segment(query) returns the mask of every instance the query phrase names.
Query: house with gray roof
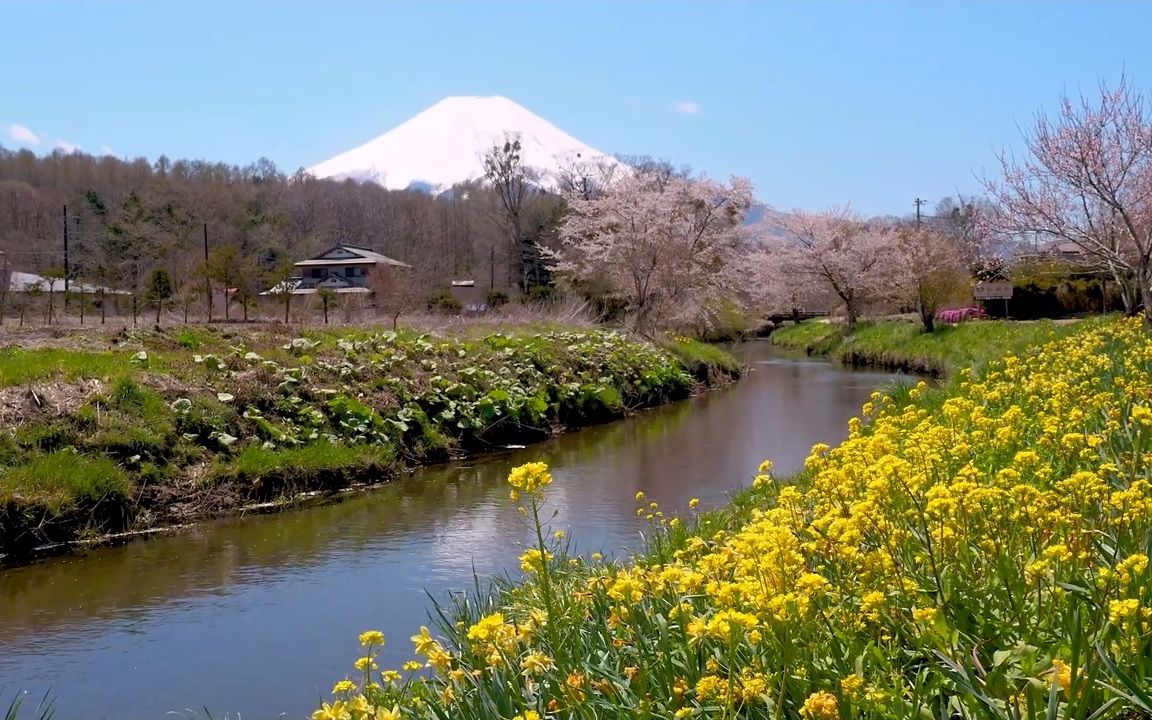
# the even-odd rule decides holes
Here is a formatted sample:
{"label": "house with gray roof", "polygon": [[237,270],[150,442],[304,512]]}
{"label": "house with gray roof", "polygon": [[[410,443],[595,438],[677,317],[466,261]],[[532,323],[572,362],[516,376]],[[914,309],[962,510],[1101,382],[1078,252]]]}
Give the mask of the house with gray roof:
{"label": "house with gray roof", "polygon": [[324,288],[339,293],[372,293],[368,281],[370,276],[381,268],[411,268],[409,265],[368,248],[341,243],[314,257],[293,263],[299,275],[268,290],[265,295],[280,294],[288,291],[294,294],[313,294]]}

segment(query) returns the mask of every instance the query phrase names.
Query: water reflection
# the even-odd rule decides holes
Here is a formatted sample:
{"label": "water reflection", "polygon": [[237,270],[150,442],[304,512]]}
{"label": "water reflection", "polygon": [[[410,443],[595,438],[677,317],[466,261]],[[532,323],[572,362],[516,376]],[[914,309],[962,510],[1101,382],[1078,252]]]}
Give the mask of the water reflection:
{"label": "water reflection", "polygon": [[471,585],[473,572],[485,577],[511,569],[529,533],[508,500],[503,480],[511,466],[541,458],[554,467],[550,501],[582,551],[601,549],[619,554],[638,543],[634,496],[640,489],[669,508],[683,508],[695,496],[706,506],[721,503],[733,488],[748,481],[762,458],[772,457],[781,473],[797,469],[813,442],[835,443],[845,435],[846,421],[889,374],[847,372],[819,362],[773,358],[765,344],[752,344],[739,349],[754,370],[734,388],[493,457],[418,471],[402,482],[331,505],[262,517],[206,524],[190,532],[0,572],[0,688],[22,687],[36,694],[55,687],[60,718],[161,718],[169,711],[192,707],[256,717],[303,717],[354,659],[357,632],[380,627],[389,639],[383,661],[396,664],[411,656],[407,636],[427,618],[428,592],[437,597]]}

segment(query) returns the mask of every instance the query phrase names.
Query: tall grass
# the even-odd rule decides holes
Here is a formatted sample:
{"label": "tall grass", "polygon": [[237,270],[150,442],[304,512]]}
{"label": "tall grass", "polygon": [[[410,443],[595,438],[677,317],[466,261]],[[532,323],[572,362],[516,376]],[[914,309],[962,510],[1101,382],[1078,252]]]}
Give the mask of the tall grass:
{"label": "tall grass", "polygon": [[39,506],[53,513],[59,513],[68,508],[79,506],[93,506],[102,501],[127,499],[130,485],[127,475],[117,464],[108,459],[83,456],[71,449],[65,449],[31,457],[25,464],[0,471],[0,505],[11,503],[17,506]]}
{"label": "tall grass", "polygon": [[[24,693],[17,692],[7,703],[3,720],[50,720],[55,716],[54,702],[50,696],[46,695],[37,702],[34,707],[27,707],[28,696]],[[0,709],[5,707],[5,693],[0,688]]]}

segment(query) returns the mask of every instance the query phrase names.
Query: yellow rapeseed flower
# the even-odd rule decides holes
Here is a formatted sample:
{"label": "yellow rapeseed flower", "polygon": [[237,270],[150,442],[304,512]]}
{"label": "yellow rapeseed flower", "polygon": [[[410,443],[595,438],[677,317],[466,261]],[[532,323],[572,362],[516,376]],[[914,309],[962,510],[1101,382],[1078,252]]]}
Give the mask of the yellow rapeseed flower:
{"label": "yellow rapeseed flower", "polygon": [[841,690],[848,698],[858,698],[865,685],[864,679],[856,674],[852,674],[845,677],[841,680]]}
{"label": "yellow rapeseed flower", "polygon": [[312,715],[312,720],[352,720],[352,716],[345,701],[337,700],[330,705],[327,703],[322,703],[321,708],[315,711]]}
{"label": "yellow rapeseed flower", "polygon": [[429,629],[425,626],[421,626],[418,634],[410,638],[413,643],[416,654],[421,655],[427,655],[434,649],[439,647],[439,643],[431,637]]}
{"label": "yellow rapeseed flower", "polygon": [[1050,671],[1050,681],[1063,691],[1066,696],[1070,694],[1072,679],[1071,666],[1058,659],[1054,659],[1052,663],[1052,667]]}
{"label": "yellow rapeseed flower", "polygon": [[521,664],[523,670],[526,675],[532,675],[544,672],[552,668],[554,664],[552,658],[542,653],[533,651],[529,653],[522,659]]}
{"label": "yellow rapeseed flower", "polygon": [[391,708],[379,707],[376,708],[374,714],[370,716],[370,720],[401,720],[403,717],[402,711],[398,705],[394,704]]}
{"label": "yellow rapeseed flower", "polygon": [[514,489],[526,492],[534,495],[552,482],[552,477],[548,469],[548,464],[541,462],[531,462],[519,466],[512,469],[508,477],[508,482]]}
{"label": "yellow rapeseed flower", "polygon": [[485,642],[495,637],[499,631],[505,624],[504,615],[501,613],[493,613],[482,618],[469,629],[467,635],[468,639],[472,640]]}
{"label": "yellow rapeseed flower", "polygon": [[385,643],[385,639],[383,633],[377,630],[370,630],[360,634],[359,639],[360,645],[364,647],[373,646],[383,646]]}
{"label": "yellow rapeseed flower", "polygon": [[805,701],[801,709],[801,715],[812,720],[838,720],[839,716],[838,703],[836,696],[826,691],[817,691],[809,696]]}
{"label": "yellow rapeseed flower", "polygon": [[554,560],[553,554],[547,551],[542,551],[537,548],[529,548],[520,557],[520,566],[523,573],[528,574],[538,572],[542,569],[544,562]]}

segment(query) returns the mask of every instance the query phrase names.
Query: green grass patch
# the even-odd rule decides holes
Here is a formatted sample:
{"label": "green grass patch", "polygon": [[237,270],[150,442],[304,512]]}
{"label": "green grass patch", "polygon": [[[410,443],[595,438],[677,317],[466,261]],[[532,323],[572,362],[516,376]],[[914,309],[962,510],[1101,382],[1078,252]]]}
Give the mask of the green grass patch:
{"label": "green grass patch", "polygon": [[1083,325],[1079,323],[1059,324],[1043,321],[1014,321],[990,320],[952,325],[940,324],[932,333],[925,333],[919,323],[898,321],[862,322],[850,331],[838,323],[809,321],[775,331],[771,337],[775,345],[817,356],[830,356],[852,365],[890,368],[943,376],[965,367],[978,368],[990,361],[1008,354],[1018,353],[1064,336]]}
{"label": "green grass patch", "polygon": [[681,337],[662,343],[662,348],[672,354],[694,378],[705,382],[718,379],[722,375],[726,375],[734,379],[740,377],[742,369],[738,360],[732,355],[721,347],[692,339]]}
{"label": "green grass patch", "polygon": [[772,344],[790,350],[801,351],[811,355],[828,355],[838,346],[843,337],[843,326],[837,323],[809,320],[798,324],[788,325],[773,331],[769,338]]}
{"label": "green grass patch", "polygon": [[102,379],[124,372],[127,365],[128,356],[105,352],[77,351],[54,348],[31,349],[8,348],[0,350],[0,387],[16,386],[53,380],[68,382],[91,378]]}
{"label": "green grass patch", "polygon": [[59,450],[45,454],[32,456],[24,465],[2,471],[0,478],[0,504],[9,503],[26,506],[40,506],[55,514],[73,506],[94,504],[111,499],[127,499],[131,483],[124,471],[109,459],[83,456],[71,450]]}
{"label": "green grass patch", "polygon": [[346,486],[352,482],[365,479],[382,481],[390,478],[396,467],[395,455],[391,447],[380,444],[354,445],[334,445],[324,441],[298,448],[275,449],[250,444],[233,457],[218,461],[209,474],[211,479],[215,483],[234,482],[241,484],[247,495],[254,499],[266,500],[288,492],[334,489]]}

